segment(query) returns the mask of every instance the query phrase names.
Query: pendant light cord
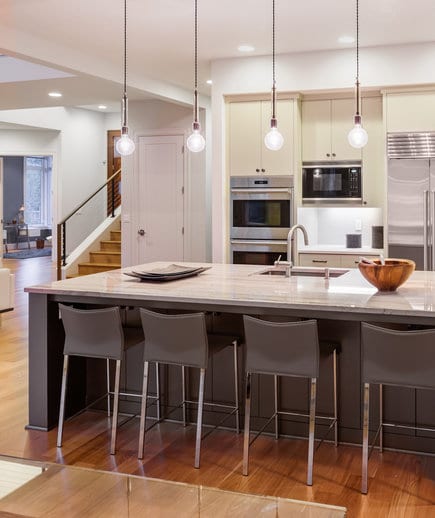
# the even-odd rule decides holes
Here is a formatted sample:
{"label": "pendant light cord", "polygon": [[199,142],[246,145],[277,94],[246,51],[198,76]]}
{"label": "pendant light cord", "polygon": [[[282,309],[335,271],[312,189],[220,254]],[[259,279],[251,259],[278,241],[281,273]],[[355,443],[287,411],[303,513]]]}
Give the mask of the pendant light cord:
{"label": "pendant light cord", "polygon": [[359,71],[359,0],[356,0],[356,115],[359,116],[360,114],[360,94]]}
{"label": "pendant light cord", "polygon": [[127,0],[124,0],[124,95],[126,95],[127,70]]}
{"label": "pendant light cord", "polygon": [[197,0],[194,0],[194,122],[197,123],[198,121],[198,89],[197,91],[198,83],[198,13]]}
{"label": "pendant light cord", "polygon": [[276,115],[275,111],[276,105],[276,87],[275,64],[275,0],[272,0],[272,80],[273,78],[272,87],[272,120],[276,119]]}

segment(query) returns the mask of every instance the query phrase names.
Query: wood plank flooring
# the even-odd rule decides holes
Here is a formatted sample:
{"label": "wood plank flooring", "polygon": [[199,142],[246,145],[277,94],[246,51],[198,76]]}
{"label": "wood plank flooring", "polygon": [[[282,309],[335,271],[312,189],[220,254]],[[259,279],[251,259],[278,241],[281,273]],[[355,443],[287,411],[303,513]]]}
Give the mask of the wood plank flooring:
{"label": "wood plank flooring", "polygon": [[0,454],[9,456],[57,463],[202,485],[233,491],[297,499],[347,507],[349,517],[386,517],[390,518],[435,517],[435,457],[385,452],[381,456],[376,450],[372,455],[369,466],[369,495],[360,495],[361,448],[354,446],[322,444],[315,454],[313,487],[305,486],[307,442],[302,440],[275,439],[261,436],[251,448],[250,473],[248,477],[241,476],[242,436],[228,431],[218,431],[210,435],[203,444],[200,470],[193,469],[194,430],[170,422],[157,426],[146,436],[145,456],[142,462],[137,460],[138,419],[129,420],[119,428],[117,456],[109,455],[109,429],[107,417],[103,413],[87,412],[68,421],[65,426],[64,446],[60,452],[56,448],[56,429],[48,433],[24,430],[27,418],[27,295],[21,291],[24,286],[54,278],[54,270],[48,257],[23,260],[3,260],[3,265],[15,271],[17,276],[16,310],[4,315],[0,335]]}

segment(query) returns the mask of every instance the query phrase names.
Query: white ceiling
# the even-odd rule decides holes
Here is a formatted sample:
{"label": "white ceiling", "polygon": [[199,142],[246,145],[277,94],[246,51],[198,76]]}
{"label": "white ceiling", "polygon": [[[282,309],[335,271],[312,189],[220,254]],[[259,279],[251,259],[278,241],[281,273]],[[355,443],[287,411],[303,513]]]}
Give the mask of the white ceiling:
{"label": "white ceiling", "polygon": [[[29,60],[54,66],[80,77],[59,79],[65,86],[71,83],[71,104],[92,105],[112,102],[120,97],[119,83],[122,79],[123,31],[123,0],[0,0],[0,52],[23,57]],[[192,88],[193,66],[193,0],[128,0],[128,76],[131,83],[138,87],[137,91],[129,91],[129,97],[145,95],[143,85],[150,79],[168,82],[188,90]],[[256,49],[253,55],[271,54],[271,0],[198,0],[200,89],[206,94],[210,92],[210,87],[204,83],[209,77],[211,60],[242,56],[236,47],[242,43],[252,44]],[[287,53],[341,48],[352,46],[338,43],[338,36],[355,34],[355,0],[306,0],[299,2],[287,0],[276,0],[276,53]],[[360,43],[361,47],[422,42],[435,40],[435,2],[430,0],[360,0]],[[2,102],[3,90],[0,90],[0,110],[11,97]],[[15,91],[16,105],[22,93]],[[41,96],[46,95],[42,85],[45,81],[41,81]],[[32,102],[43,102],[35,98]]]}

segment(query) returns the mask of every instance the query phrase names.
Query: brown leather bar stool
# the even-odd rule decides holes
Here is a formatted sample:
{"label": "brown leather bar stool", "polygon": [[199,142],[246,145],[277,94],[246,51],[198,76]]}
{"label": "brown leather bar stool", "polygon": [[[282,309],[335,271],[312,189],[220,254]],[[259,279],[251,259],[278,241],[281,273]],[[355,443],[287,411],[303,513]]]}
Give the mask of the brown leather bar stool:
{"label": "brown leather bar stool", "polygon": [[[120,384],[121,361],[123,353],[126,349],[143,341],[142,329],[124,328],[122,327],[119,307],[83,310],[59,304],[60,313],[65,332],[64,357],[59,418],[57,442],[57,447],[62,447],[62,442],[69,357],[76,356],[91,358],[98,358],[116,361],[116,366],[110,452],[115,454]],[[108,382],[108,392],[111,390]],[[110,414],[110,400],[108,405]]]}
{"label": "brown leather bar stool", "polygon": [[[148,381],[149,363],[179,365],[182,369],[182,403],[176,408],[183,407],[183,421],[186,425],[186,404],[194,404],[198,407],[196,428],[195,467],[199,469],[202,428],[203,406],[208,405],[230,410],[227,415],[235,415],[237,432],[239,431],[239,408],[237,346],[239,342],[237,338],[232,336],[207,333],[206,326],[205,313],[178,314],[172,315],[158,313],[141,308],[140,312],[145,339],[144,346],[144,372],[141,411],[138,458],[142,460],[144,453],[145,432],[149,430],[145,430],[146,411],[148,392]],[[204,392],[205,374],[210,356],[225,347],[233,346],[234,354],[234,404],[224,404],[204,401]],[[197,402],[186,398],[185,367],[199,368],[200,372],[198,395]],[[160,418],[153,426],[165,418]]]}
{"label": "brown leather bar stool", "polygon": [[362,377],[364,397],[363,426],[362,475],[361,493],[367,494],[368,488],[368,469],[369,447],[368,441],[369,431],[369,398],[370,384],[378,384],[380,389],[379,393],[380,401],[380,421],[374,442],[379,434],[379,443],[381,453],[383,448],[383,428],[389,426],[419,430],[435,431],[435,429],[401,425],[383,421],[383,385],[399,386],[422,389],[430,389],[435,390],[435,329],[402,331],[385,328],[362,322],[361,327],[362,351]]}
{"label": "brown leather bar stool", "polygon": [[[278,415],[289,415],[309,417],[309,437],[307,485],[312,485],[316,410],[316,390],[319,373],[319,360],[320,350],[318,338],[317,322],[313,320],[290,322],[271,322],[244,315],[244,320],[246,347],[246,365],[245,369],[246,383],[245,416],[243,466],[243,474],[248,476],[249,456],[249,447],[273,419],[275,420],[275,437],[278,438]],[[250,442],[250,434],[251,377],[252,373],[273,375],[275,391],[275,412]],[[310,378],[310,403],[309,414],[283,411],[278,409],[278,376]],[[336,446],[338,442],[337,419],[337,385],[336,381],[338,344],[330,343],[325,343],[326,352],[333,354],[334,388],[334,416],[316,416],[331,421],[327,433],[334,427],[335,431],[334,436]]]}

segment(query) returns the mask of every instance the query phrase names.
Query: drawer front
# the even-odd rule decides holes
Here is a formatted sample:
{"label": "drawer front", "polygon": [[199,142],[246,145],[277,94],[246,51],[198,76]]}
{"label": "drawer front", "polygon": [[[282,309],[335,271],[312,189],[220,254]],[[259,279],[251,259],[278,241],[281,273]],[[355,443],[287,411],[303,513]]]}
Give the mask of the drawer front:
{"label": "drawer front", "polygon": [[300,253],[299,256],[299,266],[322,267],[341,267],[340,255],[336,254],[314,254]]}
{"label": "drawer front", "polygon": [[[352,255],[345,254],[341,255],[341,267],[346,268],[357,268],[360,258],[363,255]],[[364,254],[364,257],[366,257],[369,259],[376,259],[380,256],[374,255],[370,255]]]}

